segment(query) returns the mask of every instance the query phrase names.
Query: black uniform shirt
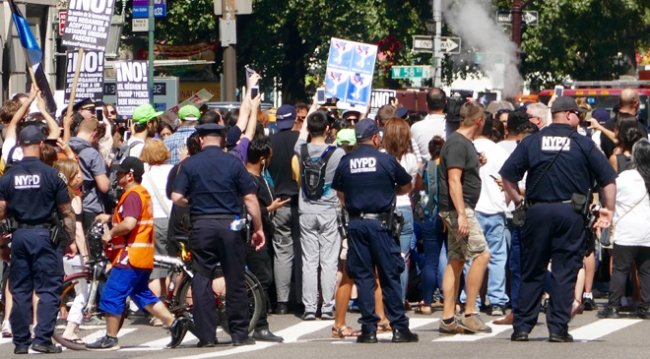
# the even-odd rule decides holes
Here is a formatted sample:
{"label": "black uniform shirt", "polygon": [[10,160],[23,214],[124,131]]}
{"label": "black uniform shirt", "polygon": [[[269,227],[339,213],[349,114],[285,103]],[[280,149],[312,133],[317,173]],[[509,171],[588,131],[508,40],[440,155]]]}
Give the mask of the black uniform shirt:
{"label": "black uniform shirt", "polygon": [[238,157],[226,153],[220,148],[216,146],[207,146],[199,153],[190,157],[181,163],[180,170],[173,184],[173,191],[182,194],[189,199],[190,215],[201,215],[224,214],[240,215],[241,209],[239,198],[250,193],[256,193],[257,189],[253,180]]}
{"label": "black uniform shirt", "polygon": [[381,152],[369,145],[360,145],[358,149],[342,158],[336,171],[332,184],[333,189],[344,193],[346,208],[350,214],[355,215],[361,212],[368,213],[383,213],[389,211],[396,196],[395,187],[408,184],[413,179],[397,161],[393,156]]}
{"label": "black uniform shirt", "polygon": [[[586,194],[588,190],[593,184],[594,179],[602,187],[615,181],[618,176],[606,158],[596,147],[591,139],[578,134],[567,124],[552,124],[540,131],[525,138],[506,161],[500,171],[501,176],[507,180],[515,183],[522,179],[525,172],[528,171],[526,183],[527,193],[527,199],[534,201],[549,202],[556,202],[570,200],[573,193]],[[545,175],[539,179],[559,150],[561,153]],[[538,178],[540,183],[533,187]]]}
{"label": "black uniform shirt", "polygon": [[65,176],[53,168],[43,163],[37,157],[25,157],[22,161],[11,168],[0,180],[0,200],[7,201],[7,216],[13,218],[20,223],[35,224],[49,223],[56,206],[71,202],[67,188]]}

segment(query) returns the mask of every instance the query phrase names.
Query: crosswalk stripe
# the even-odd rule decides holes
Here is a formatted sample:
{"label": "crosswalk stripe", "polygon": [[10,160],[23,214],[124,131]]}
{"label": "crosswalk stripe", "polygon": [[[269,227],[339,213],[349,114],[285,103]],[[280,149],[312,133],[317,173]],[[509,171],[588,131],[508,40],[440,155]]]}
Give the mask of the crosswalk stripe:
{"label": "crosswalk stripe", "polygon": [[602,319],[571,331],[570,332],[575,341],[591,341],[610,334],[614,332],[635,324],[642,322],[642,320],[636,319]]}
{"label": "crosswalk stripe", "polygon": [[[409,329],[412,330],[429,325],[435,323],[440,320],[436,318],[428,319],[430,318],[411,318],[409,321]],[[332,344],[345,344],[349,343],[356,342],[356,338],[352,337],[333,341]],[[377,334],[377,339],[392,339],[392,332],[385,333],[381,333]]]}
{"label": "crosswalk stripe", "polygon": [[445,336],[438,339],[432,340],[435,342],[471,342],[481,340],[487,338],[494,337],[508,330],[512,330],[512,327],[508,325],[495,325],[490,322],[486,324],[492,328],[492,333],[486,334],[479,333],[473,334],[458,334],[451,336]]}

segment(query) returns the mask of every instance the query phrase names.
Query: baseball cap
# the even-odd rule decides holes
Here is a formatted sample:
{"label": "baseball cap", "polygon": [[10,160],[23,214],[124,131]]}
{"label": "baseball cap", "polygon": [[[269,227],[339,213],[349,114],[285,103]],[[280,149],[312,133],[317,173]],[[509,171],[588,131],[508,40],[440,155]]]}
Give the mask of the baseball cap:
{"label": "baseball cap", "polygon": [[195,121],[199,119],[201,115],[201,114],[198,108],[193,105],[185,105],[179,109],[178,116],[181,120]]}
{"label": "baseball cap", "polygon": [[578,106],[573,98],[567,96],[563,96],[557,98],[553,103],[551,108],[551,112],[554,113],[566,111],[577,111],[585,114],[588,110],[583,109]]}
{"label": "baseball cap", "polygon": [[404,107],[401,107],[396,109],[396,116],[397,118],[406,119],[408,118],[408,108]]}
{"label": "baseball cap", "polygon": [[379,129],[375,121],[369,118],[365,118],[357,123],[355,127],[356,137],[358,139],[363,139],[368,138],[379,132]]}
{"label": "baseball cap", "polygon": [[140,124],[144,124],[164,114],[164,111],[156,111],[151,104],[144,104],[135,108],[133,114],[132,118],[135,123]]}
{"label": "baseball cap", "polygon": [[592,113],[592,117],[596,119],[600,123],[602,124],[606,122],[610,119],[610,115],[609,111],[603,108],[596,108]]}
{"label": "baseball cap", "polygon": [[282,105],[276,112],[276,123],[279,130],[284,130],[288,129],[292,127],[296,116],[296,110],[294,106],[290,105]]}
{"label": "baseball cap", "polygon": [[354,129],[343,129],[339,131],[338,130],[336,141],[337,139],[337,144],[340,145],[344,142],[348,142],[349,146],[354,146],[356,143],[356,134]]}
{"label": "baseball cap", "polygon": [[19,137],[19,143],[22,145],[31,145],[38,144],[44,140],[44,136],[40,128],[33,125],[29,125],[20,132]]}
{"label": "baseball cap", "polygon": [[135,177],[142,177],[144,174],[144,164],[138,157],[127,157],[120,163],[113,164],[111,167],[114,170],[118,172],[123,172],[127,173],[129,172],[133,173]]}

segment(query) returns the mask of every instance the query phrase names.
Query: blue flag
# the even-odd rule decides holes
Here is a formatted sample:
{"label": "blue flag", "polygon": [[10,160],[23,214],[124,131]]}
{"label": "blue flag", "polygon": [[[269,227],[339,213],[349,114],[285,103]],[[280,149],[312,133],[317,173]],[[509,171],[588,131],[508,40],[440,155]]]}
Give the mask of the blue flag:
{"label": "blue flag", "polygon": [[16,5],[14,0],[9,0],[9,5],[11,10],[14,23],[23,48],[24,48],[31,67],[34,73],[37,85],[40,90],[45,101],[48,112],[55,117],[56,110],[56,106],[51,89],[41,65],[43,58],[43,52],[32,32],[27,21]]}

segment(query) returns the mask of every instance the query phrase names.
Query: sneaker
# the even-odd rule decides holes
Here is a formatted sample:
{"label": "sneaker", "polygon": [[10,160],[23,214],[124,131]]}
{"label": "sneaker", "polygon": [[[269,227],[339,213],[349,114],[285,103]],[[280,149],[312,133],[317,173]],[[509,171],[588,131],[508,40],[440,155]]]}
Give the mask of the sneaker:
{"label": "sneaker", "polygon": [[4,321],[2,325],[2,337],[5,338],[13,338],[11,325],[9,321]]}
{"label": "sneaker", "polygon": [[89,318],[84,318],[82,325],[86,327],[102,327],[106,326],[106,322],[95,315],[94,315]]}
{"label": "sneaker", "polygon": [[603,310],[598,312],[597,315],[598,318],[620,318],[621,316],[619,312],[620,308],[616,307],[606,306]]}
{"label": "sneaker", "polygon": [[597,309],[597,306],[593,297],[590,292],[588,296],[587,293],[584,293],[582,302],[583,304],[584,310],[588,311],[592,311]]}
{"label": "sneaker", "polygon": [[460,334],[464,333],[464,329],[459,326],[457,320],[455,320],[450,324],[446,324],[441,320],[440,319],[439,332],[442,334],[450,334],[448,335]]}
{"label": "sneaker", "polygon": [[316,314],[313,312],[305,312],[302,317],[301,319],[304,321],[312,321],[316,319]]}
{"label": "sneaker", "polygon": [[118,343],[118,339],[114,337],[105,336],[93,343],[86,344],[86,348],[89,350],[103,350],[108,351],[117,350],[121,349]]}
{"label": "sneaker", "polygon": [[634,317],[641,319],[650,319],[650,309],[648,308],[643,307],[639,306],[634,314]]}
{"label": "sneaker", "polygon": [[498,316],[500,317],[505,315],[504,307],[503,306],[495,305],[491,305],[489,309],[489,315],[494,316]]}
{"label": "sneaker", "polygon": [[321,315],[320,319],[323,320],[334,320],[335,317],[334,316],[333,312],[322,312]]}
{"label": "sneaker", "polygon": [[467,331],[473,333],[491,333],[492,329],[484,323],[480,316],[480,314],[476,313],[472,313],[470,316],[462,315],[461,319],[458,325]]}

